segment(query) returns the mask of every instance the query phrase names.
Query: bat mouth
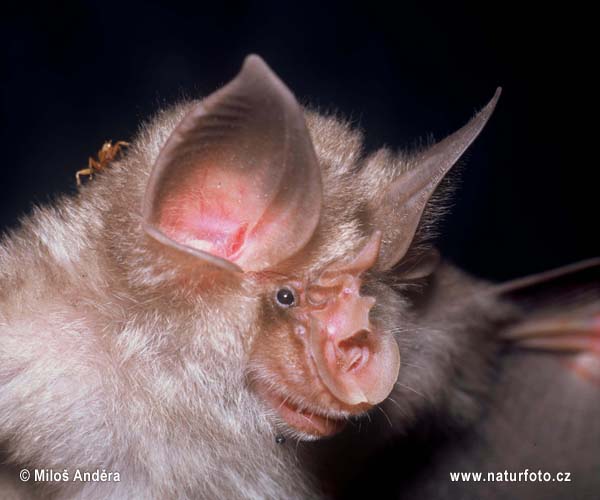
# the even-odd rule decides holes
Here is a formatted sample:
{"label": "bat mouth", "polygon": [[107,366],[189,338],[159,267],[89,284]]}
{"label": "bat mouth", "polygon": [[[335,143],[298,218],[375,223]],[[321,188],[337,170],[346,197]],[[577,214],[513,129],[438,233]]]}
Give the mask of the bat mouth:
{"label": "bat mouth", "polygon": [[304,402],[297,402],[297,398],[290,396],[285,396],[275,391],[270,390],[263,385],[257,383],[254,388],[262,400],[268,404],[285,423],[295,431],[299,432],[305,438],[312,439],[331,436],[340,432],[345,426],[348,420],[346,414],[322,410]]}

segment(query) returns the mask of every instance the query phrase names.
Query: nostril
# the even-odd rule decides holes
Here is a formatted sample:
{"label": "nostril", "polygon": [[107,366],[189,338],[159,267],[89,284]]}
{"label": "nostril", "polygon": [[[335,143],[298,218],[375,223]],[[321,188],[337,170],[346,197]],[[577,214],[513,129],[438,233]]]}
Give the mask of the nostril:
{"label": "nostril", "polygon": [[361,367],[365,365],[369,358],[370,352],[369,345],[370,341],[369,340],[370,332],[367,330],[360,330],[353,335],[352,337],[345,339],[338,344],[338,364],[341,369],[347,372],[358,371]]}

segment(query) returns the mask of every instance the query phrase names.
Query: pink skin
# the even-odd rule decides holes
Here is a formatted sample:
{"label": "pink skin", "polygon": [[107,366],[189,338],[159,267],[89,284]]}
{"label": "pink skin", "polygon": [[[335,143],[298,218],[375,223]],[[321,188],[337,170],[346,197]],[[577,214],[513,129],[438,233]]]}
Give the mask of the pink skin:
{"label": "pink skin", "polygon": [[196,174],[196,178],[183,185],[183,189],[170,195],[163,203],[160,214],[159,226],[166,235],[181,244],[204,251],[232,262],[238,261],[247,242],[252,222],[259,219],[261,215],[261,208],[247,203],[242,204],[242,200],[251,200],[259,195],[251,192],[250,185],[245,179],[212,169]]}
{"label": "pink skin", "polygon": [[319,409],[303,405],[303,408],[292,403],[289,398],[267,389],[264,385],[257,383],[255,389],[260,397],[271,406],[283,421],[292,428],[306,435],[313,436],[329,436],[337,433],[345,427],[346,420],[339,415],[332,415]]}
{"label": "pink skin", "polygon": [[[294,329],[305,337],[305,355],[321,383],[346,411],[357,413],[384,400],[392,390],[398,375],[400,359],[397,343],[392,336],[380,332],[370,323],[369,313],[375,302],[375,298],[361,296],[362,275],[375,264],[379,255],[381,234],[378,230],[370,238],[357,255],[348,261],[336,262],[326,268],[315,282],[299,287],[304,289],[299,306],[289,310],[294,322]],[[256,228],[269,222],[266,214],[258,215],[252,207],[242,207],[239,202],[246,187],[223,176],[208,180],[205,173],[203,193],[192,191],[178,194],[164,203],[159,225],[167,236],[181,243],[235,263],[242,259],[250,240],[257,237]],[[312,434],[325,435],[339,431],[339,421],[329,421],[327,416],[295,407],[282,396],[262,391],[264,398],[273,405],[283,419],[292,427]],[[255,217],[257,223],[252,227],[248,226]]]}
{"label": "pink skin", "polygon": [[563,364],[577,375],[593,383],[600,385],[600,314],[580,317],[576,316],[544,319],[527,323],[517,329],[513,330],[507,338],[516,342],[518,346],[531,349],[572,353],[570,357],[564,359]]}
{"label": "pink skin", "polygon": [[600,314],[589,317],[568,317],[535,322],[534,321],[517,331],[513,338],[522,346],[550,350],[593,353],[600,355]]}
{"label": "pink skin", "polygon": [[[593,384],[600,386],[600,314],[596,314],[590,320],[583,322],[589,326],[589,331],[588,335],[582,335],[578,338],[580,350],[570,359],[564,361],[564,364],[577,375]],[[571,347],[575,346],[577,342],[572,342]]]}
{"label": "pink skin", "polygon": [[364,297],[359,294],[362,283],[361,275],[374,265],[379,254],[381,232],[375,232],[358,254],[348,263],[335,263],[324,271],[316,282],[307,288],[307,304],[295,315],[304,325],[309,333],[308,350],[322,382],[333,395],[344,404],[352,406],[367,404],[374,405],[384,400],[390,393],[397,378],[400,362],[399,350],[393,336],[381,334],[370,322],[369,313],[375,302],[374,297]]}
{"label": "pink skin", "polygon": [[[314,282],[307,284],[298,282],[290,283],[299,295],[299,304],[288,311],[293,321],[293,331],[303,340],[305,357],[316,379],[315,387],[321,386],[330,396],[327,404],[285,391],[285,377],[280,385],[282,393],[270,390],[258,383],[257,391],[290,427],[312,436],[328,436],[343,429],[344,417],[361,413],[388,397],[396,381],[400,363],[398,346],[393,336],[383,334],[370,322],[369,313],[375,302],[375,298],[361,296],[362,274],[374,265],[378,257],[381,234],[377,231],[350,262],[337,262],[326,268]],[[295,401],[303,401],[298,406]]]}

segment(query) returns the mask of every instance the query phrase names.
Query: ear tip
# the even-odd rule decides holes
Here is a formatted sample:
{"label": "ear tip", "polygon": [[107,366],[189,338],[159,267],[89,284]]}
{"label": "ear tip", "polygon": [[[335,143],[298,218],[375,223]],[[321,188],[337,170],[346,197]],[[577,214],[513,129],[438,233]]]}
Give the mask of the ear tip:
{"label": "ear tip", "polygon": [[256,54],[250,54],[245,57],[240,73],[247,73],[245,72],[253,73],[275,75],[273,71],[262,57]]}
{"label": "ear tip", "polygon": [[497,103],[501,95],[503,90],[501,86],[498,86],[496,89],[491,101],[495,104]]}
{"label": "ear tip", "polygon": [[502,87],[498,86],[495,91],[494,95],[490,100],[479,112],[476,116],[485,124],[491,116],[495,109],[499,99],[502,93]]}
{"label": "ear tip", "polygon": [[255,90],[279,96],[278,98],[293,114],[299,116],[304,121],[303,114],[301,107],[296,98],[291,90],[259,55],[255,54],[251,54],[245,57],[242,67],[234,81],[242,82],[246,85],[254,87]]}
{"label": "ear tip", "polygon": [[252,53],[252,54],[247,55],[244,59],[244,61],[242,67],[251,66],[267,66],[267,65],[263,58],[257,54]]}
{"label": "ear tip", "polygon": [[260,82],[274,88],[277,88],[279,93],[286,96],[286,99],[295,103],[297,102],[291,91],[264,60],[262,57],[256,54],[251,54],[245,57],[242,67],[237,78],[239,79],[251,81]]}
{"label": "ear tip", "polygon": [[493,96],[488,103],[485,108],[491,108],[492,111],[495,107],[498,101],[501,96],[503,90],[501,86],[498,86],[495,91]]}

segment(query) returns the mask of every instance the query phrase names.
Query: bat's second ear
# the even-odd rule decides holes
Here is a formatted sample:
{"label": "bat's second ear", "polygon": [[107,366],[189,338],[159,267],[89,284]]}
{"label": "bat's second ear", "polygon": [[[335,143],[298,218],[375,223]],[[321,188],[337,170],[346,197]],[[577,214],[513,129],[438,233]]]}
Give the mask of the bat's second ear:
{"label": "bat's second ear", "polygon": [[320,215],[322,190],[320,170],[302,111],[292,94],[259,57],[250,55],[246,60],[241,71],[234,80],[195,106],[176,128],[159,154],[148,184],[143,207],[144,227],[150,236],[167,245],[192,255],[205,262],[236,271],[257,271],[272,267],[302,249],[313,235]]}
{"label": "bat's second ear", "polygon": [[459,159],[479,134],[492,114],[500,94],[499,88],[489,103],[469,122],[465,126],[415,157],[406,170],[400,173],[386,189],[381,198],[377,199],[374,208],[375,224],[383,233],[381,252],[378,267],[383,270],[393,267],[405,256],[411,244],[428,201],[442,179]]}

